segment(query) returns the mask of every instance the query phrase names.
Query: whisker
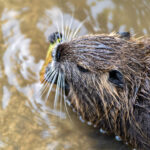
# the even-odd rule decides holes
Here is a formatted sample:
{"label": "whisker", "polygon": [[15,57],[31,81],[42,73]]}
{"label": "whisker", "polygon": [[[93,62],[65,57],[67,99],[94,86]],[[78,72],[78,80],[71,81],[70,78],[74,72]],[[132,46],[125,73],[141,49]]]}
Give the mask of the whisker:
{"label": "whisker", "polygon": [[64,36],[65,40],[66,41],[67,41],[67,37],[68,29],[68,24],[67,22],[64,26],[64,34],[65,38]]}
{"label": "whisker", "polygon": [[[47,82],[45,79],[45,77],[41,82],[42,85],[44,85],[44,87]],[[42,87],[42,88],[39,89],[40,94],[43,90],[43,87],[43,86]]]}
{"label": "whisker", "polygon": [[52,81],[50,85],[50,87],[46,96],[45,102],[47,102],[47,100],[51,91],[55,81],[57,77],[57,72],[55,71]]}
{"label": "whisker", "polygon": [[60,73],[59,71],[58,76],[57,85],[56,90],[54,104],[54,109],[58,108],[57,107],[57,105],[59,93],[60,79]]}
{"label": "whisker", "polygon": [[68,25],[66,24],[64,24],[64,37],[65,41],[67,41],[67,37]]}
{"label": "whisker", "polygon": [[70,121],[73,122],[69,114],[69,113],[66,103],[68,102],[66,102],[65,89],[65,76],[63,79],[63,90],[64,102],[66,111]]}
{"label": "whisker", "polygon": [[47,89],[49,83],[47,81],[41,90],[40,97],[41,98],[42,97]]}
{"label": "whisker", "polygon": [[63,92],[62,94],[63,90],[62,91],[63,87],[62,83],[63,79],[63,76],[61,74],[60,87],[60,91],[61,89],[60,94],[60,118],[62,118],[62,113],[61,115],[62,111],[62,96]]}
{"label": "whisker", "polygon": [[66,36],[66,37],[69,42],[69,34],[70,34],[73,22],[73,13],[72,16],[71,21],[68,27],[68,32]]}
{"label": "whisker", "polygon": [[69,40],[70,42],[73,38],[73,35],[75,31],[75,29],[71,29],[73,30],[70,30]]}
{"label": "whisker", "polygon": [[78,27],[75,31],[72,37],[73,39],[75,37],[83,25],[87,19],[87,18],[81,22]]}
{"label": "whisker", "polygon": [[[59,38],[61,41],[61,36],[60,35],[61,33],[58,23],[56,23],[58,34],[59,32]],[[58,42],[60,41],[57,41],[57,44],[61,43],[63,41]],[[63,38],[63,37],[62,36],[62,38]]]}
{"label": "whisker", "polygon": [[57,32],[61,31],[59,29],[58,22],[53,23],[55,24],[57,31]]}
{"label": "whisker", "polygon": [[[59,27],[58,22],[55,23],[55,24],[57,28],[57,32],[60,33],[60,28]],[[60,34],[59,35],[59,40],[60,38]]]}
{"label": "whisker", "polygon": [[61,19],[61,23],[62,21],[61,26],[62,33],[63,35],[62,40],[65,41],[64,36],[65,36],[64,33],[64,20],[63,15],[64,14],[60,13]]}
{"label": "whisker", "polygon": [[[41,94],[41,96],[43,96],[48,87],[49,81],[48,83],[45,79],[46,85],[45,83],[44,88]],[[49,79],[47,80],[51,80],[52,79],[54,75],[54,71],[53,71],[49,73],[48,72],[48,77],[45,77]]]}
{"label": "whisker", "polygon": [[[42,85],[41,83],[42,87],[38,90],[37,96],[36,94],[35,97],[40,97],[40,99],[45,92],[48,84],[48,83],[45,79],[45,78],[41,81]],[[53,71],[49,71],[48,76],[48,78],[52,75]],[[42,93],[42,94],[41,95],[41,93]]]}

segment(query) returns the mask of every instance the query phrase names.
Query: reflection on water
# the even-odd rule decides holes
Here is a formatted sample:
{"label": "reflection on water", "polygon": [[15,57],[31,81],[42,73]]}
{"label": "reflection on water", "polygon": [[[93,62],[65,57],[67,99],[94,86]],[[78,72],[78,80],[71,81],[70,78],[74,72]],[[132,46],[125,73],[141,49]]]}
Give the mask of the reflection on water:
{"label": "reflection on water", "polygon": [[72,28],[76,28],[83,20],[87,19],[81,29],[80,34],[97,33],[109,33],[113,31],[130,31],[138,36],[146,35],[150,35],[150,29],[149,22],[150,16],[149,12],[150,2],[149,0],[124,0],[120,1],[112,0],[83,0],[79,1],[71,0],[70,1],[64,0],[51,0],[53,1],[45,0],[29,0],[25,1],[21,0],[0,0],[0,149],[5,150],[55,150],[64,150],[62,149],[76,150],[80,149],[85,150],[117,150],[115,149],[125,150],[129,149],[125,145],[120,142],[115,141],[115,139],[106,135],[101,134],[99,131],[81,122],[76,115],[69,108],[70,120],[65,110],[61,112],[53,108],[54,91],[50,96],[49,100],[46,104],[43,98],[39,96],[41,85],[39,81],[39,72],[44,61],[47,49],[48,48],[47,37],[50,33],[58,29],[57,24],[61,29],[62,21],[61,15],[63,12],[63,19],[66,25],[69,25],[71,18],[74,18]]}

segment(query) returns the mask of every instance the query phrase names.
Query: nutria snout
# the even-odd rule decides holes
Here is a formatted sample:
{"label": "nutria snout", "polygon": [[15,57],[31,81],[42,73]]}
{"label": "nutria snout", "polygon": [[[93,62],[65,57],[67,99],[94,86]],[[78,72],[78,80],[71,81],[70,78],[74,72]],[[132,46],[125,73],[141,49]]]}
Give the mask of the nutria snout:
{"label": "nutria snout", "polygon": [[[111,134],[111,133],[121,137],[123,141],[140,150],[150,150],[150,38],[143,38],[139,39],[131,38],[129,34],[120,35],[116,34],[104,35],[106,34],[99,34],[97,35],[88,35],[72,39],[71,41],[59,41],[56,45],[53,52],[51,53],[52,57],[52,62],[47,63],[46,67],[48,72],[57,72],[57,75],[62,77],[65,83],[64,84],[67,91],[66,96],[76,110],[82,117],[84,120],[89,121],[98,128],[101,128]],[[48,73],[44,72],[46,78]],[[51,82],[53,78],[50,79],[49,82]],[[124,38],[125,35],[129,38]],[[58,78],[56,77],[55,83]]]}

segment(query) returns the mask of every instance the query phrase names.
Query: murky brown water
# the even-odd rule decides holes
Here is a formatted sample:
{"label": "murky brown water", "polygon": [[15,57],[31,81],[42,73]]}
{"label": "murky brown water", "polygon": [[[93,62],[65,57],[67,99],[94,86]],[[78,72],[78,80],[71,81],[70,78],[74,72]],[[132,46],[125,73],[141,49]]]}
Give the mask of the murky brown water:
{"label": "murky brown water", "polygon": [[74,14],[74,22],[78,24],[88,17],[88,19],[81,29],[81,34],[94,33],[108,33],[114,31],[130,31],[138,36],[146,35],[150,35],[150,0],[67,0],[0,0],[0,149],[3,150],[117,150],[127,150],[128,148],[120,142],[118,142],[113,138],[102,134],[97,130],[81,122],[73,112],[69,110],[72,122],[65,111],[61,112],[62,120],[59,116],[60,113],[52,107],[54,97],[53,94],[46,105],[44,100],[36,95],[40,87],[39,76],[39,72],[44,61],[47,49],[48,48],[47,37],[50,33],[56,30],[56,26],[53,22],[58,22],[60,25],[60,13],[63,13],[65,22],[66,23],[71,20],[72,14]]}

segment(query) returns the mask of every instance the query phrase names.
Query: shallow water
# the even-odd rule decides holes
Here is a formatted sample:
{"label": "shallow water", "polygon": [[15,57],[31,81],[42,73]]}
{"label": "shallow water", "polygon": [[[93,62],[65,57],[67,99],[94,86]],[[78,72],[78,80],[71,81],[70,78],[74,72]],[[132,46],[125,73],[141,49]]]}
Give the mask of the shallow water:
{"label": "shallow water", "polygon": [[3,150],[117,150],[128,150],[127,146],[115,140],[116,139],[101,133],[97,130],[90,126],[81,122],[76,115],[69,108],[70,120],[64,108],[62,113],[61,113],[53,108],[54,93],[52,93],[47,103],[41,98],[37,94],[41,86],[39,80],[39,72],[44,61],[47,50],[49,45],[47,41],[47,36],[52,32],[57,30],[56,23],[61,24],[61,13],[63,14],[65,24],[68,24],[73,16],[74,20],[73,27],[76,28],[81,22],[87,18],[79,34],[98,33],[109,33],[113,31],[129,31],[137,36],[150,35],[150,26],[149,22],[150,18],[150,0],[123,0],[119,1],[115,0],[69,0],[71,1],[62,0],[0,0],[0,149]]}

